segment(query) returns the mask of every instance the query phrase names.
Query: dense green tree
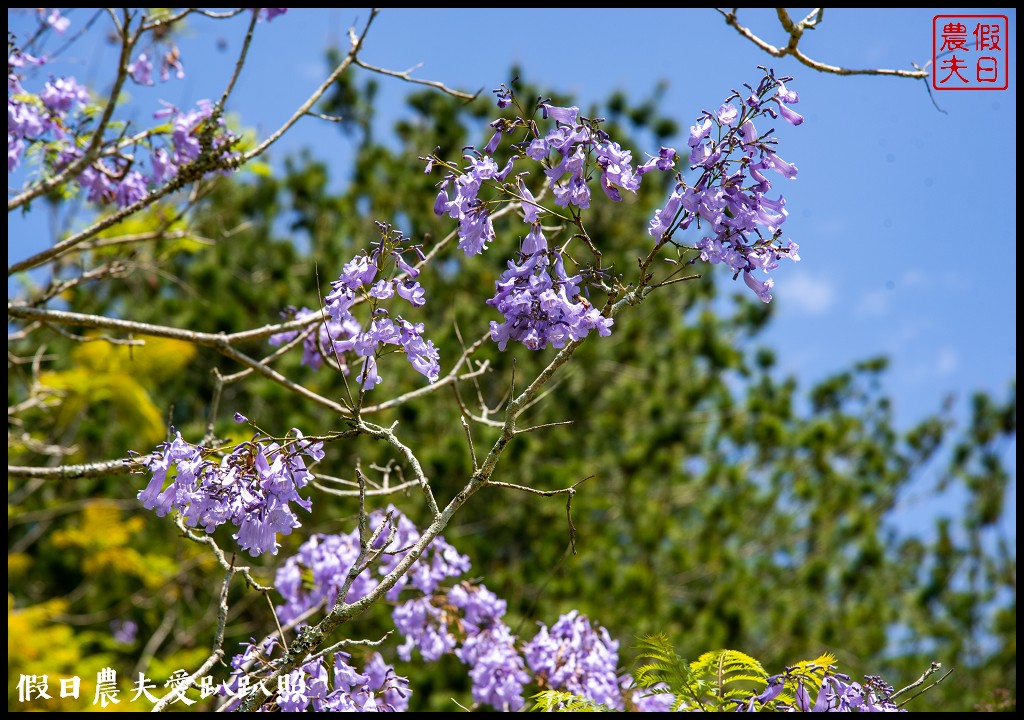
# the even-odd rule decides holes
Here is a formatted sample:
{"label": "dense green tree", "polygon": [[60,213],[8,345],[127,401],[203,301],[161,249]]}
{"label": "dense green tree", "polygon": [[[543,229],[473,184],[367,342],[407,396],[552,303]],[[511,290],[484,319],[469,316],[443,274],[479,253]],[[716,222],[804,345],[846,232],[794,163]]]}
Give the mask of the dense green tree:
{"label": "dense green tree", "polygon": [[[612,336],[584,344],[553,388],[523,419],[538,431],[515,438],[495,478],[548,491],[578,483],[569,521],[565,502],[491,487],[476,495],[444,535],[472,559],[476,575],[509,602],[512,621],[528,637],[530,625],[578,608],[622,640],[625,659],[641,634],[664,631],[687,658],[715,648],[740,648],[773,668],[831,651],[851,674],[882,673],[895,685],[908,684],[935,660],[958,672],[914,702],[916,709],[966,709],[999,702],[999,688],[1015,694],[1015,551],[1000,536],[1010,471],[1005,456],[1015,441],[1015,387],[1003,398],[975,396],[968,425],[958,428],[952,404],[908,428],[897,428],[884,387],[886,360],[872,357],[809,388],[777,371],[774,352],[757,341],[772,309],[733,292],[735,285],[707,274],[652,294],[640,307],[617,318]],[[380,234],[374,222],[388,222],[428,249],[454,228],[432,212],[437,177],[422,173],[425,154],[457,158],[464,146],[485,141],[494,106],[485,97],[469,103],[432,91],[414,93],[390,143],[374,136],[374,81],[345,73],[321,108],[353,139],[354,154],[337,192],[338,170],[305,154],[286,159],[280,172],[205,180],[186,216],[158,209],[110,230],[111,237],[146,230],[161,235],[152,243],[101,246],[83,255],[83,263],[124,263],[132,272],[70,287],[62,296],[69,309],[217,334],[275,322],[286,307],[316,306],[344,262]],[[170,523],[139,511],[132,501],[144,482],[134,475],[71,481],[9,480],[9,603],[40,609],[36,617],[19,619],[51,644],[68,634],[68,669],[100,657],[123,663],[155,658],[169,671],[204,655],[210,641],[216,569],[202,551],[179,537]],[[97,461],[150,450],[170,424],[198,440],[211,420],[217,438],[242,438],[229,416],[238,409],[273,433],[342,429],[334,413],[258,376],[222,385],[217,378],[241,369],[210,350],[151,343],[143,349],[77,343],[55,333],[47,338],[50,373],[35,379],[26,364],[9,365],[9,406],[26,400],[35,381],[54,390],[48,402],[18,415],[18,425],[33,432],[8,448],[12,465],[39,463],[42,442],[75,449],[64,460]],[[441,499],[458,491],[473,468],[461,416],[501,407],[511,389],[543,368],[550,354],[489,346],[476,356],[490,367],[479,379],[379,414],[381,424],[397,422]],[[426,325],[445,362],[484,333],[495,312],[483,303],[502,268],[500,251],[468,261],[452,247],[424,270]],[[635,241],[668,188],[651,183],[621,205],[599,204],[587,227],[611,273],[627,275],[637,264]],[[590,112],[639,156],[679,131],[660,111],[657,91],[640,103],[619,94]],[[909,532],[893,524],[898,504],[930,475],[962,506],[930,532]],[[434,665],[399,668],[413,679],[414,708],[438,710],[469,694],[464,667],[450,659]],[[256,562],[262,579],[312,531],[350,531],[358,508],[355,499],[318,493],[312,517],[276,557]],[[350,479],[355,465],[401,467],[390,448],[365,440],[332,443],[318,472]],[[229,648],[273,625],[267,602],[241,586],[234,587]],[[295,351],[273,366],[328,399],[344,394],[339,376],[302,367]],[[105,636],[111,620],[137,621],[153,646],[112,644]],[[422,386],[421,377],[395,362],[387,367],[389,390],[396,394]],[[387,628],[383,610],[361,620],[356,632],[368,637]],[[518,246],[517,228],[510,221],[497,227],[502,252]],[[415,519],[424,519],[420,498],[389,498]],[[514,87],[520,98],[561,96],[519,80]],[[34,338],[9,343],[9,356],[32,358]],[[490,446],[498,431],[473,423],[475,446]],[[255,342],[248,351],[257,358],[273,349]]]}

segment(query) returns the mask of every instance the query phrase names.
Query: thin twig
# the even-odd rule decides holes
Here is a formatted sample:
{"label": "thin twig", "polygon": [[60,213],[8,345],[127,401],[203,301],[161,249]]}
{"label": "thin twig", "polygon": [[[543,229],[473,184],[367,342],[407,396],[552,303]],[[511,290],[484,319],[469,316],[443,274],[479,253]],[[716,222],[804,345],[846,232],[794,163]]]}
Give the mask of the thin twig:
{"label": "thin twig", "polygon": [[922,69],[906,70],[878,68],[860,69],[853,69],[830,65],[810,58],[797,49],[804,30],[814,29],[822,19],[822,9],[815,9],[805,19],[798,23],[794,23],[784,8],[777,8],[777,14],[783,29],[790,35],[785,47],[777,47],[763,40],[738,22],[736,7],[729,11],[718,8],[714,9],[724,17],[727,24],[736,29],[738,33],[772,56],[780,58],[789,55],[808,67],[821,72],[847,76],[858,75],[875,75],[901,77],[918,80],[928,79],[929,71]]}
{"label": "thin twig", "polygon": [[[407,491],[410,488],[416,487],[420,485],[419,480],[410,480],[400,484],[383,488],[369,489],[363,492],[363,496],[385,496]],[[316,480],[311,481],[311,485],[324,493],[341,497],[353,497],[360,494],[360,490],[340,490],[323,485],[318,481],[323,478],[319,476]]]}
{"label": "thin twig", "polygon": [[236,62],[234,70],[223,92],[221,97],[216,104],[213,116],[218,117],[223,113],[225,106],[245,63],[254,33],[254,29],[258,20],[258,9],[254,8],[250,19],[249,26]]}
{"label": "thin twig", "polygon": [[432,87],[454,97],[470,102],[476,99],[483,92],[483,88],[472,94],[450,89],[441,82],[418,79],[410,75],[422,66],[418,65],[405,71],[395,71],[373,66],[357,58],[353,61],[357,66],[372,72],[400,79],[406,82]]}
{"label": "thin twig", "polygon": [[471,431],[468,423],[464,414],[460,418],[465,433],[467,438],[467,442],[472,461],[473,469],[475,473],[479,468],[475,448]]}
{"label": "thin twig", "polygon": [[186,537],[196,543],[210,546],[219,564],[226,570],[241,574],[252,588],[260,592],[266,593],[274,588],[260,584],[251,576],[249,566],[235,566],[232,561],[228,561],[224,553],[211,536],[195,533],[184,525],[184,521],[180,516],[175,518],[175,523]]}
{"label": "thin twig", "polygon": [[[244,365],[300,395],[341,415],[349,415],[350,411],[343,405],[319,395],[232,347],[232,343],[237,342],[242,335],[248,338],[254,337],[254,331],[229,335],[197,332],[150,324],[71,312],[34,308],[8,303],[8,317],[72,325],[120,330],[130,333],[183,340],[197,345],[214,349],[223,355]],[[307,324],[306,320],[283,323],[276,326],[278,332],[288,329],[296,329]],[[266,326],[255,333],[264,334],[272,326]]]}

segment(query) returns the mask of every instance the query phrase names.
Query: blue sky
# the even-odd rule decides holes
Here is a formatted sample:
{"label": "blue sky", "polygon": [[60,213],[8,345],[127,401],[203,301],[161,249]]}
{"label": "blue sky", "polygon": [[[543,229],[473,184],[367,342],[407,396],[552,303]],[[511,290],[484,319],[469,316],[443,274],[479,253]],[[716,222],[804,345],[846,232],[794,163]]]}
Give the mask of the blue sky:
{"label": "blue sky", "polygon": [[[512,63],[523,67],[526,78],[570,94],[584,107],[621,88],[637,98],[647,96],[660,80],[668,83],[663,107],[686,127],[703,108],[715,109],[734,86],[757,81],[759,64],[793,77],[805,123],[796,129],[779,122],[780,155],[800,168],[799,179],[782,187],[790,214],[785,230],[800,246],[801,263],[787,263],[774,272],[777,314],[763,341],[777,349],[781,371],[801,376],[805,386],[859,360],[884,353],[892,362],[885,388],[894,398],[898,422],[904,426],[938,408],[946,394],[956,393],[962,411],[971,392],[984,389],[1003,399],[1016,368],[1016,26],[1014,9],[961,9],[962,14],[1009,16],[1009,88],[1004,91],[936,92],[930,97],[923,82],[883,77],[842,77],[815,72],[793,60],[772,58],[744,40],[712,9],[515,9],[395,9],[380,12],[362,53],[366,62],[398,71],[420,66],[415,75],[471,91],[488,90],[507,80]],[[260,28],[230,108],[264,136],[278,126],[324,77],[323,51],[331,42],[345,42],[347,27],[368,17],[368,9],[295,10]],[[908,68],[931,60],[933,9],[828,9],[821,27],[804,35],[800,49],[817,60],[846,67]],[[227,60],[239,46],[245,23],[241,18],[220,24],[201,20],[180,44],[187,78],[137,92],[138,101],[156,106],[157,97],[181,105],[218,95],[231,69]],[[308,118],[275,149],[275,158],[303,147],[336,166],[341,179],[353,151],[336,127]],[[48,244],[45,224],[9,218],[9,262]],[[743,10],[739,19],[773,45],[785,42],[772,10]],[[381,122],[398,116],[408,84],[381,78]],[[55,67],[53,73],[84,72],[104,50],[75,45],[71,68]],[[92,13],[76,9],[67,14],[78,28]],[[11,30],[20,20],[8,12]],[[227,50],[212,49],[219,37]],[[808,9],[791,11],[801,19]]]}

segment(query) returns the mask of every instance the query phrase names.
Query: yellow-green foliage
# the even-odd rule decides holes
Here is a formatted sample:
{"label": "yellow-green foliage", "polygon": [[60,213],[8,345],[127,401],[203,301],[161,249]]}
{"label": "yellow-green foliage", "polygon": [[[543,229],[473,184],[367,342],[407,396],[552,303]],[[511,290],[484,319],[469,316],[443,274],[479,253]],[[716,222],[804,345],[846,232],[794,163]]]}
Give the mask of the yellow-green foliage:
{"label": "yellow-green foliage", "polygon": [[54,412],[58,427],[67,427],[84,415],[103,408],[118,418],[118,422],[135,428],[140,447],[157,445],[165,434],[162,410],[155,405],[146,388],[156,386],[183,370],[195,353],[194,345],[173,339],[147,338],[144,346],[116,345],[101,341],[89,342],[76,346],[71,353],[71,369],[40,373],[39,384],[55,391],[61,400]]}
{"label": "yellow-green foliage", "polygon": [[145,520],[139,516],[123,519],[116,504],[99,500],[87,504],[77,525],[54,533],[53,540],[55,546],[62,549],[79,551],[82,556],[81,571],[86,577],[94,577],[109,573],[137,578],[147,587],[158,588],[167,582],[177,571],[177,564],[166,555],[139,552],[130,539],[144,528]]}
{"label": "yellow-green foliage", "polygon": [[[78,699],[60,697],[60,679],[78,675],[86,652],[70,626],[51,620],[66,611],[69,605],[62,599],[54,599],[29,607],[16,609],[13,595],[8,594],[8,710],[64,710],[85,709],[89,706],[84,688]],[[19,682],[23,676],[47,676],[48,693],[52,699],[35,698],[22,703],[19,698]]]}
{"label": "yellow-green foliage", "polygon": [[[676,652],[665,634],[644,636],[640,645],[641,656],[649,661],[640,666],[635,673],[636,685],[656,694],[667,693],[675,696],[671,710],[688,709],[706,711],[729,711],[763,692],[768,686],[769,676],[759,661],[744,653],[733,650],[719,650],[702,654],[697,660],[687,664]],[[774,707],[781,705],[793,706],[799,684],[813,698],[819,693],[826,672],[835,660],[831,654],[824,654],[813,660],[801,661],[786,670],[782,692],[769,706]]]}
{"label": "yellow-green foliage", "polygon": [[551,712],[611,712],[610,708],[569,692],[553,691],[540,692],[533,697],[535,703],[531,709],[532,711]]}
{"label": "yellow-green foliage", "polygon": [[[747,654],[733,650],[721,650],[703,653],[696,661],[688,663],[678,655],[665,634],[651,634],[642,639],[639,648],[645,661],[634,674],[635,687],[645,690],[648,695],[668,694],[673,696],[671,711],[731,711],[767,689],[769,677],[760,662]],[[812,660],[798,662],[785,673],[783,690],[770,704],[754,706],[757,711],[782,706],[794,707],[797,687],[801,684],[809,697],[814,698],[820,690],[826,673],[836,658],[826,653]],[[612,711],[608,707],[569,692],[549,690],[535,695],[532,710],[550,712],[583,712]]]}
{"label": "yellow-green foliage", "polygon": [[768,676],[759,661],[744,653],[732,650],[721,650],[704,653],[695,661],[688,664],[676,652],[668,638],[661,633],[644,637],[640,645],[641,656],[649,661],[640,666],[636,673],[636,684],[656,694],[666,693],[676,696],[671,710],[688,709],[710,711],[735,709],[737,704],[762,691],[767,685]]}
{"label": "yellow-green foliage", "polygon": [[766,686],[768,676],[760,662],[750,656],[738,651],[730,650],[720,650],[703,654],[690,665],[690,673],[696,678],[706,694],[700,698],[701,704],[713,706],[717,709],[734,709],[736,704],[763,690]]}
{"label": "yellow-green foliage", "polygon": [[791,705],[794,703],[798,685],[802,685],[804,689],[812,700],[817,696],[821,688],[825,674],[836,661],[835,656],[826,652],[813,660],[799,662],[791,667],[785,678],[785,686],[775,702]]}
{"label": "yellow-green foliage", "polygon": [[[99,710],[94,704],[97,673],[108,666],[117,672],[120,703],[108,705],[103,711],[148,711],[150,702],[142,698],[132,702],[134,679],[124,658],[125,647],[113,640],[104,620],[97,631],[95,624],[75,625],[76,607],[63,598],[17,608],[14,595],[8,595],[8,708],[17,711],[35,710],[64,711]],[[76,573],[86,578],[104,578],[102,585],[89,591],[105,593],[94,601],[107,609],[98,613],[112,619],[131,606],[133,590],[148,598],[159,592],[169,601],[181,593],[175,579],[181,575],[181,565],[197,563],[208,573],[217,565],[210,555],[188,544],[177,560],[164,554],[146,552],[143,540],[145,521],[142,516],[125,516],[116,503],[105,500],[87,502],[78,517],[52,534],[53,544]],[[176,669],[197,667],[209,653],[209,647],[192,646],[152,657],[145,674],[156,683],[155,697],[165,694],[164,683]],[[22,552],[8,555],[9,578],[23,587],[32,574],[32,559]],[[40,678],[46,675],[49,699],[34,697],[22,702],[18,686],[24,675]],[[61,679],[80,678],[79,698],[61,697]]]}

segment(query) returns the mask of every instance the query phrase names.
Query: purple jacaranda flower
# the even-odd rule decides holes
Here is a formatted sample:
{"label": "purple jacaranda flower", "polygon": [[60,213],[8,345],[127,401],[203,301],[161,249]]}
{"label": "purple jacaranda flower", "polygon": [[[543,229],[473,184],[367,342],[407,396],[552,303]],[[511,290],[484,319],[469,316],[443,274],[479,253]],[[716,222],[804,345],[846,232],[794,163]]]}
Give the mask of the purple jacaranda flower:
{"label": "purple jacaranda flower", "polygon": [[374,355],[365,357],[359,376],[362,390],[371,390],[382,381],[377,369],[377,363]]}
{"label": "purple jacaranda flower", "polygon": [[437,381],[440,371],[439,354],[431,340],[424,340],[417,334],[402,343],[410,363],[416,371],[423,375],[432,383]]}
{"label": "purple jacaranda flower", "polygon": [[368,293],[370,296],[380,300],[384,300],[393,297],[395,290],[393,283],[389,281],[381,279],[376,282],[369,288]]}
{"label": "purple jacaranda flower", "polygon": [[126,173],[116,186],[115,191],[115,199],[119,207],[122,208],[129,206],[145,197],[148,191],[147,184],[145,177],[137,171],[133,170]]}
{"label": "purple jacaranda flower", "polygon": [[547,251],[548,245],[540,223],[534,223],[531,227],[530,231],[524,239],[522,244],[521,251],[524,256],[528,256]]}
{"label": "purple jacaranda flower", "polygon": [[421,306],[425,304],[425,291],[419,283],[410,279],[408,279],[397,284],[397,294],[414,306]]}
{"label": "purple jacaranda flower", "polygon": [[378,271],[376,264],[366,255],[357,255],[343,266],[342,272],[336,285],[352,290],[357,289],[372,282]]}
{"label": "purple jacaranda flower", "polygon": [[20,163],[21,157],[23,156],[26,146],[22,139],[9,133],[8,138],[8,169],[9,173],[14,171]]}
{"label": "purple jacaranda flower", "polygon": [[690,159],[691,167],[703,167],[710,170],[716,167],[722,157],[721,146],[709,140],[708,142],[695,146],[690,153]]}
{"label": "purple jacaranda flower", "polygon": [[783,103],[790,104],[795,104],[799,102],[799,94],[795,91],[789,91],[783,82],[778,82],[777,87],[776,98]]}
{"label": "purple jacaranda flower", "polygon": [[260,8],[258,11],[258,21],[265,22],[270,22],[279,16],[287,13],[289,8]]}
{"label": "purple jacaranda flower", "polygon": [[146,53],[140,53],[132,63],[128,65],[127,70],[133,81],[141,85],[153,85],[152,70],[153,68],[152,63]]}
{"label": "purple jacaranda flower", "polygon": [[13,101],[9,101],[8,108],[8,129],[9,137],[26,138],[34,139],[44,134],[48,128],[49,122],[43,111],[35,105]]}
{"label": "purple jacaranda flower", "polygon": [[551,105],[548,103],[542,103],[541,107],[544,119],[552,118],[557,123],[575,127],[579,114],[579,108],[575,106],[566,108]]}
{"label": "purple jacaranda flower", "polygon": [[698,119],[698,122],[690,128],[690,135],[688,144],[692,149],[704,141],[703,140],[709,136],[712,125],[711,119],[706,118]]}
{"label": "purple jacaranda flower", "polygon": [[457,639],[450,629],[447,620],[447,614],[432,603],[430,596],[424,596],[406,602],[396,607],[392,614],[397,631],[407,639],[397,650],[399,656],[404,662],[412,661],[412,650],[418,650],[425,661],[433,661],[453,651],[457,645]]}
{"label": "purple jacaranda flower", "polygon": [[581,209],[588,209],[590,206],[590,201],[591,197],[589,188],[583,176],[573,174],[565,185],[554,187],[554,198],[555,204],[563,207],[567,207],[573,205]]}
{"label": "purple jacaranda flower", "polygon": [[525,153],[527,156],[535,160],[540,161],[547,157],[550,151],[550,148],[548,142],[545,138],[535,138],[527,147]]}
{"label": "purple jacaranda flower", "polygon": [[799,245],[791,240],[787,240],[785,244],[782,247],[782,251],[787,254],[789,258],[795,262],[800,262],[799,251]]}
{"label": "purple jacaranda flower", "polygon": [[772,168],[788,179],[795,179],[799,171],[796,166],[785,161],[775,153],[765,153],[765,163],[769,164]]}
{"label": "purple jacaranda flower", "polygon": [[[304,454],[312,460],[322,456],[316,449],[319,444],[302,440],[301,432],[293,431],[297,441],[292,447],[257,437],[254,441],[241,443],[218,463],[209,458],[203,449],[185,442],[179,432],[172,442],[164,444],[142,462],[152,474],[150,482],[138,496],[145,508],[154,510],[161,516],[174,509],[181,513],[188,527],[202,527],[211,534],[220,525],[230,522],[239,529],[234,535],[242,548],[254,556],[277,551],[276,535],[289,533],[300,524],[289,504],[294,502],[308,511],[311,503],[299,496],[297,490],[309,482],[310,476],[300,455]],[[166,489],[161,489],[172,464],[177,472]]]}
{"label": "purple jacaranda flower", "polygon": [[787,106],[777,95],[773,100],[778,104],[778,111],[786,121],[795,126],[799,125],[805,120],[802,116],[789,108]]}
{"label": "purple jacaranda flower", "polygon": [[739,110],[731,103],[725,103],[719,107],[717,114],[718,121],[722,125],[732,126],[739,116]]}
{"label": "purple jacaranda flower", "polygon": [[471,667],[469,673],[472,684],[472,694],[475,702],[489,705],[501,711],[517,712],[525,706],[524,687],[530,680],[522,657],[515,648],[515,638],[504,622],[498,622],[485,630],[468,636],[456,653],[461,661]]}
{"label": "purple jacaranda flower", "polygon": [[605,628],[593,626],[587,618],[573,610],[559,619],[550,629],[542,624],[536,636],[523,649],[529,667],[542,679],[545,687],[569,691],[620,711],[623,706],[622,694],[616,670],[618,663],[618,645]]}
{"label": "purple jacaranda flower", "polygon": [[745,283],[754,291],[763,302],[767,303],[771,301],[772,297],[770,292],[775,282],[770,278],[763,282],[757,280],[748,270],[743,273]]}
{"label": "purple jacaranda flower", "polygon": [[493,240],[495,235],[490,215],[483,205],[478,205],[460,218],[458,247],[469,257],[479,254],[485,250],[489,242]]}
{"label": "purple jacaranda flower", "polygon": [[396,252],[394,255],[395,262],[398,269],[407,274],[410,278],[415,279],[420,275],[421,271],[406,263],[400,252]]}
{"label": "purple jacaranda flower", "polygon": [[449,198],[446,189],[442,187],[439,191],[434,204],[434,211],[436,215],[441,216],[447,212],[449,203]]}
{"label": "purple jacaranda flower", "polygon": [[54,8],[46,17],[45,21],[47,25],[59,34],[64,34],[70,25],[70,20],[62,15],[58,9]]}
{"label": "purple jacaranda flower", "polygon": [[677,186],[676,190],[671,194],[664,208],[657,210],[649,225],[648,232],[650,235],[659,240],[668,232],[671,230],[676,219],[676,215],[682,203],[682,196],[679,192],[679,187]]}
{"label": "purple jacaranda flower", "polygon": [[78,182],[80,186],[88,191],[87,196],[88,201],[98,204],[102,204],[110,200],[113,195],[113,188],[107,173],[98,169],[101,164],[97,163],[93,166],[88,167],[78,176]]}
{"label": "purple jacaranda flower", "polygon": [[616,142],[608,141],[597,146],[597,165],[602,168],[601,186],[610,199],[617,202],[622,200],[617,188],[621,188],[635,193],[641,182],[640,174],[634,174],[631,164],[631,153],[627,150],[623,150]]}
{"label": "purple jacaranda flower", "polygon": [[740,126],[739,131],[744,149],[748,154],[753,152],[752,146],[755,144],[759,136],[755,127],[752,122],[748,121]]}
{"label": "purple jacaranda flower", "polygon": [[659,155],[653,157],[646,163],[640,166],[636,169],[636,173],[641,176],[650,170],[657,169],[663,171],[668,171],[674,168],[677,155],[675,148],[663,147],[659,150]]}
{"label": "purple jacaranda flower", "polygon": [[493,154],[500,142],[502,134],[502,132],[499,128],[493,135],[483,150],[484,155],[488,155]]}
{"label": "purple jacaranda flower", "polygon": [[150,162],[152,169],[152,183],[159,184],[165,180],[174,177],[177,173],[177,168],[167,151],[162,148],[156,148],[151,150],[151,155]]}
{"label": "purple jacaranda flower", "polygon": [[76,103],[80,106],[86,105],[89,99],[88,92],[72,77],[67,78],[58,78],[46,83],[43,90],[40,94],[40,98],[48,109],[56,113],[64,114],[70,111],[72,107]]}
{"label": "purple jacaranda flower", "polygon": [[521,200],[521,206],[524,216],[524,222],[531,225],[537,221],[540,213],[541,209],[536,203],[534,196],[526,185],[522,177],[519,177],[517,182]]}
{"label": "purple jacaranda flower", "polygon": [[131,620],[114,619],[110,624],[114,640],[119,643],[124,644],[132,644],[135,640],[139,628],[137,623]]}

